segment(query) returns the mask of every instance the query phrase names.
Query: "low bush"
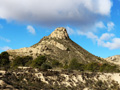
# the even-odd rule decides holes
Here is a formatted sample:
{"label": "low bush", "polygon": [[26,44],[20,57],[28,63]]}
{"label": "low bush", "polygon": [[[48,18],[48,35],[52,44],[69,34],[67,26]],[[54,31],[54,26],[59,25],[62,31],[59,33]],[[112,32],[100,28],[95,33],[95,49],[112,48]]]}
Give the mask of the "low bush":
{"label": "low bush", "polygon": [[104,64],[100,67],[100,72],[120,72],[120,71],[117,67],[116,65],[111,65],[106,63]]}
{"label": "low bush", "polygon": [[5,59],[9,60],[9,54],[6,52],[2,52],[0,55],[0,59]]}
{"label": "low bush", "polygon": [[70,51],[69,47],[68,49],[67,47],[66,51]]}
{"label": "low bush", "polygon": [[52,69],[52,67],[48,64],[45,63],[41,65],[41,69],[45,70],[50,69]]}
{"label": "low bush", "polygon": [[98,72],[120,72],[120,71],[116,65],[112,65],[107,63],[101,63],[93,62],[85,64],[83,64],[79,63],[76,59],[72,59],[69,64],[70,65],[65,65],[64,68],[67,69],[76,70],[85,71]]}
{"label": "low bush", "polygon": [[85,70],[87,70],[93,72],[120,72],[120,71],[116,65],[112,65],[107,63],[99,64],[101,63],[89,63],[85,65]]}
{"label": "low bush", "polygon": [[77,70],[83,70],[84,69],[84,65],[79,63],[78,62],[76,59],[72,59],[70,62],[69,67],[68,65],[68,69]]}
{"label": "low bush", "polygon": [[54,60],[51,62],[53,68],[54,67],[61,67],[62,65],[59,61],[55,60]]}
{"label": "low bush", "polygon": [[89,63],[85,65],[85,70],[91,71],[94,72],[99,70],[100,68],[98,64],[99,63]]}
{"label": "low bush", "polygon": [[7,52],[2,52],[0,55],[0,67],[4,67],[9,65],[10,64],[9,55]]}
{"label": "low bush", "polygon": [[44,56],[40,56],[38,57],[34,60],[32,61],[31,66],[33,67],[40,68],[43,63],[46,63],[44,62],[48,59]]}
{"label": "low bush", "polygon": [[12,67],[25,66],[26,66],[28,62],[32,61],[32,57],[28,56],[20,57],[19,56],[15,58],[12,63]]}

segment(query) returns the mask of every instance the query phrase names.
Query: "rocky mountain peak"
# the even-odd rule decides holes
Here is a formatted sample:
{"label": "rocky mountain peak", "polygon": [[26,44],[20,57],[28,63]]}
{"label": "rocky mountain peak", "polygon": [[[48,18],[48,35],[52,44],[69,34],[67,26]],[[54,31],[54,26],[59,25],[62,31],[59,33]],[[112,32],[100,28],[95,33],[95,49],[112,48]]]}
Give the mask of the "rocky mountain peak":
{"label": "rocky mountain peak", "polygon": [[60,28],[56,28],[55,31],[52,32],[49,36],[50,38],[63,39],[68,39],[69,37],[69,36],[66,29],[63,27],[58,27]]}
{"label": "rocky mountain peak", "polygon": [[[45,55],[52,60],[59,60],[61,62],[66,62],[64,61],[68,62],[74,58],[76,58],[80,63],[97,62],[98,62],[98,57],[95,56],[90,53],[84,49],[80,46],[70,39],[66,29],[62,27],[58,27],[60,28],[56,28],[49,36],[46,36],[39,41],[39,42],[35,44],[30,47],[26,47],[18,49],[12,50],[8,50],[7,52],[9,53],[10,57],[11,60],[15,58],[13,57],[20,56],[32,56],[34,59],[41,55]],[[99,62],[101,62],[100,60]]]}

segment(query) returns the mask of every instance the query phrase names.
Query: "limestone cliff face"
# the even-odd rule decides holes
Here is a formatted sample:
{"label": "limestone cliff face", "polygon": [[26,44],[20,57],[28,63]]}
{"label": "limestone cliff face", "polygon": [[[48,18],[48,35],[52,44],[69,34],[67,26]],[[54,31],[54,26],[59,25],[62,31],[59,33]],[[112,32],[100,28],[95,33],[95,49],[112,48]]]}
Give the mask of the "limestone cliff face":
{"label": "limestone cliff face", "polygon": [[72,58],[75,58],[79,60],[79,62],[86,63],[87,62],[101,61],[97,59],[99,58],[91,54],[87,51],[78,45],[70,39],[66,29],[62,27],[58,27],[60,28],[55,29],[55,31],[54,31],[48,36],[43,37],[38,43],[30,47],[26,48],[27,47],[23,48],[14,50],[8,50],[7,52],[11,55],[10,57],[11,59],[16,56],[33,56],[31,57],[35,58],[40,55],[45,55],[49,56],[49,58],[62,61],[74,59]]}

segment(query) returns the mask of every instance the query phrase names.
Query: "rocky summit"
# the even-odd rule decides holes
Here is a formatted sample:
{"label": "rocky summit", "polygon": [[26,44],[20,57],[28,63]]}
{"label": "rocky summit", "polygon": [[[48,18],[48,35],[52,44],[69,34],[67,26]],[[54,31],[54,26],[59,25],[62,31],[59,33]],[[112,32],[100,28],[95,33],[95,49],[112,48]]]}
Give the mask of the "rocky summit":
{"label": "rocky summit", "polygon": [[66,29],[62,27],[58,28],[48,36],[51,38],[62,39],[69,39],[69,37]]}
{"label": "rocky summit", "polygon": [[100,61],[98,57],[93,55],[81,47],[70,39],[66,29],[62,27],[58,27],[60,28],[57,28],[48,36],[43,37],[38,43],[30,47],[27,47],[19,49],[14,50],[10,50],[6,51],[10,54],[10,59],[12,59],[17,56],[32,56],[34,58],[38,57],[40,55],[46,55],[49,59],[53,59],[58,60],[61,62],[68,61],[74,58],[76,58],[79,62],[83,63],[96,62]]}

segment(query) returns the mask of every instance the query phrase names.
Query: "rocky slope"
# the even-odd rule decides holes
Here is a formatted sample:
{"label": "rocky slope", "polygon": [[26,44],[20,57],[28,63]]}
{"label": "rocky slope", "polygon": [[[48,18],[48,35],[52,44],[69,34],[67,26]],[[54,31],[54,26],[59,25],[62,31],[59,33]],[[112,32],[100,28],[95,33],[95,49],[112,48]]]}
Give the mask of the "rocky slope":
{"label": "rocky slope", "polygon": [[70,39],[66,29],[62,27],[58,28],[54,31],[48,36],[43,37],[38,43],[30,47],[20,48],[22,49],[10,50],[6,51],[11,55],[11,59],[16,56],[33,56],[31,57],[35,58],[40,55],[46,55],[49,59],[53,59],[58,60],[62,62],[70,60],[74,58],[76,58],[79,62],[83,63],[94,62],[100,62],[100,59],[102,58],[99,58],[93,55],[78,45]]}
{"label": "rocky slope", "polygon": [[8,71],[0,71],[0,89],[4,90],[8,89],[9,90],[120,90],[120,73],[113,73],[115,74],[109,73],[99,73],[93,72],[95,73],[90,72],[86,72],[70,71],[63,70],[59,71],[47,70],[49,71],[42,71],[38,69],[26,68],[19,68],[19,69],[12,71],[14,70]]}
{"label": "rocky slope", "polygon": [[116,55],[114,56],[110,56],[112,57],[105,58],[106,61],[120,66],[120,55]]}

